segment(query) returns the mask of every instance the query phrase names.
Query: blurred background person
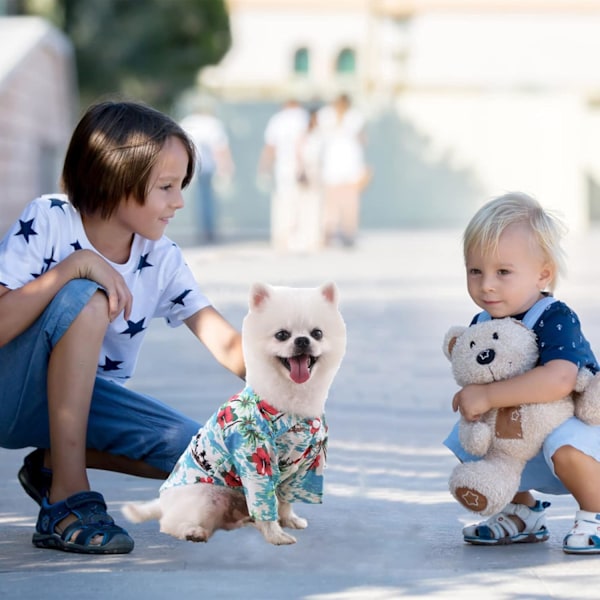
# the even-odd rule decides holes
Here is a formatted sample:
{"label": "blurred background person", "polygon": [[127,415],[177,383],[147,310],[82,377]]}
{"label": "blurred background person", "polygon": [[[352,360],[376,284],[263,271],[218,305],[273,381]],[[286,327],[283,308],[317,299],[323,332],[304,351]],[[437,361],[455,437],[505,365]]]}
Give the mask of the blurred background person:
{"label": "blurred background person", "polygon": [[180,124],[192,139],[196,147],[198,164],[195,177],[199,238],[199,242],[214,243],[218,238],[217,227],[218,218],[217,197],[214,184],[218,181],[221,186],[229,183],[233,177],[234,169],[234,163],[225,126],[220,119],[215,116],[212,104],[208,99],[199,99],[195,103],[193,112],[184,118]]}
{"label": "blurred background person", "polygon": [[325,243],[330,246],[339,235],[343,245],[349,247],[354,245],[359,224],[360,196],[372,176],[365,162],[364,148],[366,143],[365,130],[365,119],[359,111],[351,106],[351,98],[346,94],[340,94],[331,104],[324,107],[319,111],[318,122],[324,136],[323,160],[324,208],[323,220],[324,224]]}
{"label": "blurred background person", "polygon": [[295,212],[294,206],[298,201],[299,190],[298,171],[298,145],[308,126],[308,112],[296,99],[290,99],[268,120],[264,134],[264,145],[259,159],[258,170],[259,182],[271,176],[273,182],[271,198],[271,221],[270,226],[272,247],[277,251],[282,252],[292,250],[291,244],[295,226],[294,219]]}
{"label": "blurred background person", "polygon": [[323,226],[322,217],[323,195],[322,172],[323,146],[323,136],[318,124],[318,110],[314,108],[309,111],[309,118],[306,131],[300,138],[297,151],[298,169],[298,200],[294,206],[295,216],[295,226],[291,242],[292,250],[299,252],[315,252],[323,248]]}

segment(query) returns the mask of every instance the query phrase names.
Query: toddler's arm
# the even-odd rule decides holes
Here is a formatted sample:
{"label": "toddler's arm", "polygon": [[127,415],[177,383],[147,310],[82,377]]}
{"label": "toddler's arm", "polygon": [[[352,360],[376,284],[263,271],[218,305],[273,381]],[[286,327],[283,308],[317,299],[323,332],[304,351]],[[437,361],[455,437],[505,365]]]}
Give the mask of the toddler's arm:
{"label": "toddler's arm", "polygon": [[241,335],[213,306],[208,306],[195,313],[184,321],[187,326],[198,339],[204,344],[219,363],[241,378],[245,378],[245,366],[242,349]]}
{"label": "toddler's arm", "polygon": [[130,314],[132,299],[131,294],[121,275],[103,258],[90,250],[80,250],[70,255],[51,269],[20,287],[12,290],[0,284],[0,346],[5,345],[24,331],[37,319],[61,288],[72,279],[85,278],[95,281],[105,289],[109,302],[109,316],[111,321],[123,310],[127,319]]}
{"label": "toddler's arm", "polygon": [[570,361],[557,359],[512,378],[487,384],[475,384],[466,386],[457,392],[453,399],[452,405],[454,412],[459,411],[464,418],[469,421],[476,421],[484,414],[491,409],[534,403],[546,403],[556,401],[564,397],[573,391],[578,373],[578,367]]}

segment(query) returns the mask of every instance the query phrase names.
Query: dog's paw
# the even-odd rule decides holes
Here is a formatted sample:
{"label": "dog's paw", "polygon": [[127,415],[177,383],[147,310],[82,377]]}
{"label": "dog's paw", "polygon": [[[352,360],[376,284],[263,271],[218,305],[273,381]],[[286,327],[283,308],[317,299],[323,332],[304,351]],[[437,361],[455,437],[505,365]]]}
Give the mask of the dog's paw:
{"label": "dog's paw", "polygon": [[185,540],[193,542],[207,542],[209,537],[208,532],[204,528],[200,527],[189,528],[185,533]]}
{"label": "dog's paw", "polygon": [[292,513],[285,517],[280,519],[280,523],[282,527],[293,529],[305,529],[308,525],[308,521],[305,519],[300,517],[294,513]]}
{"label": "dog's paw", "polygon": [[296,539],[282,530],[278,522],[274,521],[255,521],[254,526],[260,531],[267,542],[276,545],[287,545],[296,543]]}

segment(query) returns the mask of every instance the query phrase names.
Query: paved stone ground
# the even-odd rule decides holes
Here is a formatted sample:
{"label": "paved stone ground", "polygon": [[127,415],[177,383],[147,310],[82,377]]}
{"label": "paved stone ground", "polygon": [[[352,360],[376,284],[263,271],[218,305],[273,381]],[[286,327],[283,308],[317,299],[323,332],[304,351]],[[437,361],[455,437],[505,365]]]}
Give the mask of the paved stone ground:
{"label": "paved stone ground", "polygon": [[[133,554],[116,557],[90,557],[36,549],[30,543],[37,510],[16,482],[16,473],[27,450],[0,452],[0,598],[90,598],[149,599],[191,595],[213,599],[282,600],[389,600],[399,598],[479,598],[533,600],[552,598],[597,598],[600,584],[600,557],[569,557],[561,551],[561,539],[570,527],[576,506],[571,497],[553,497],[549,512],[551,537],[548,543],[497,548],[474,547],[464,544],[459,530],[474,519],[447,492],[447,478],[456,461],[440,443],[455,419],[449,404],[455,386],[440,344],[450,325],[467,323],[475,309],[464,290],[459,231],[400,231],[396,232],[365,232],[355,250],[330,249],[316,256],[276,256],[261,242],[185,248],[187,259],[215,304],[237,327],[245,313],[248,287],[255,280],[291,285],[317,285],[330,279],[338,282],[348,333],[347,355],[329,396],[330,449],[323,506],[299,506],[297,512],[309,519],[309,528],[297,533],[297,545],[272,548],[253,528],[217,533],[207,545],[180,542],[158,532],[157,522],[127,526],[137,543]],[[173,330],[156,321],[146,341],[133,386],[177,406],[202,422],[222,400],[241,388],[238,380],[217,366],[184,328]],[[593,232],[569,241],[570,277],[559,287],[559,296],[578,310],[592,344],[600,350],[599,271],[600,232]],[[124,501],[154,497],[159,482],[92,470],[92,486],[104,494],[115,517]]]}

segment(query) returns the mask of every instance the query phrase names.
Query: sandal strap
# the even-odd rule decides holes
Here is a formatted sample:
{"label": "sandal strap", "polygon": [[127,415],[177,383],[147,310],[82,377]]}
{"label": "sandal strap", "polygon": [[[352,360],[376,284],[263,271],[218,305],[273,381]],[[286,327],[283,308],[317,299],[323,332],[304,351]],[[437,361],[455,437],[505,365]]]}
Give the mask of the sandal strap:
{"label": "sandal strap", "polygon": [[78,518],[78,522],[80,529],[82,525],[95,523],[100,524],[104,523],[109,524],[114,524],[113,519],[106,513],[107,507],[103,497],[100,493],[91,491],[85,491],[73,495],[64,500],[51,504],[44,498],[40,512],[37,529],[41,533],[54,533],[56,525],[70,514],[75,514]]}
{"label": "sandal strap", "polygon": [[509,511],[505,508],[504,510],[498,513],[479,525],[479,528],[486,527],[492,532],[492,537],[495,539],[499,539],[505,537],[513,537],[519,533],[519,529],[517,525],[510,515],[514,515],[519,516],[516,511]]}

